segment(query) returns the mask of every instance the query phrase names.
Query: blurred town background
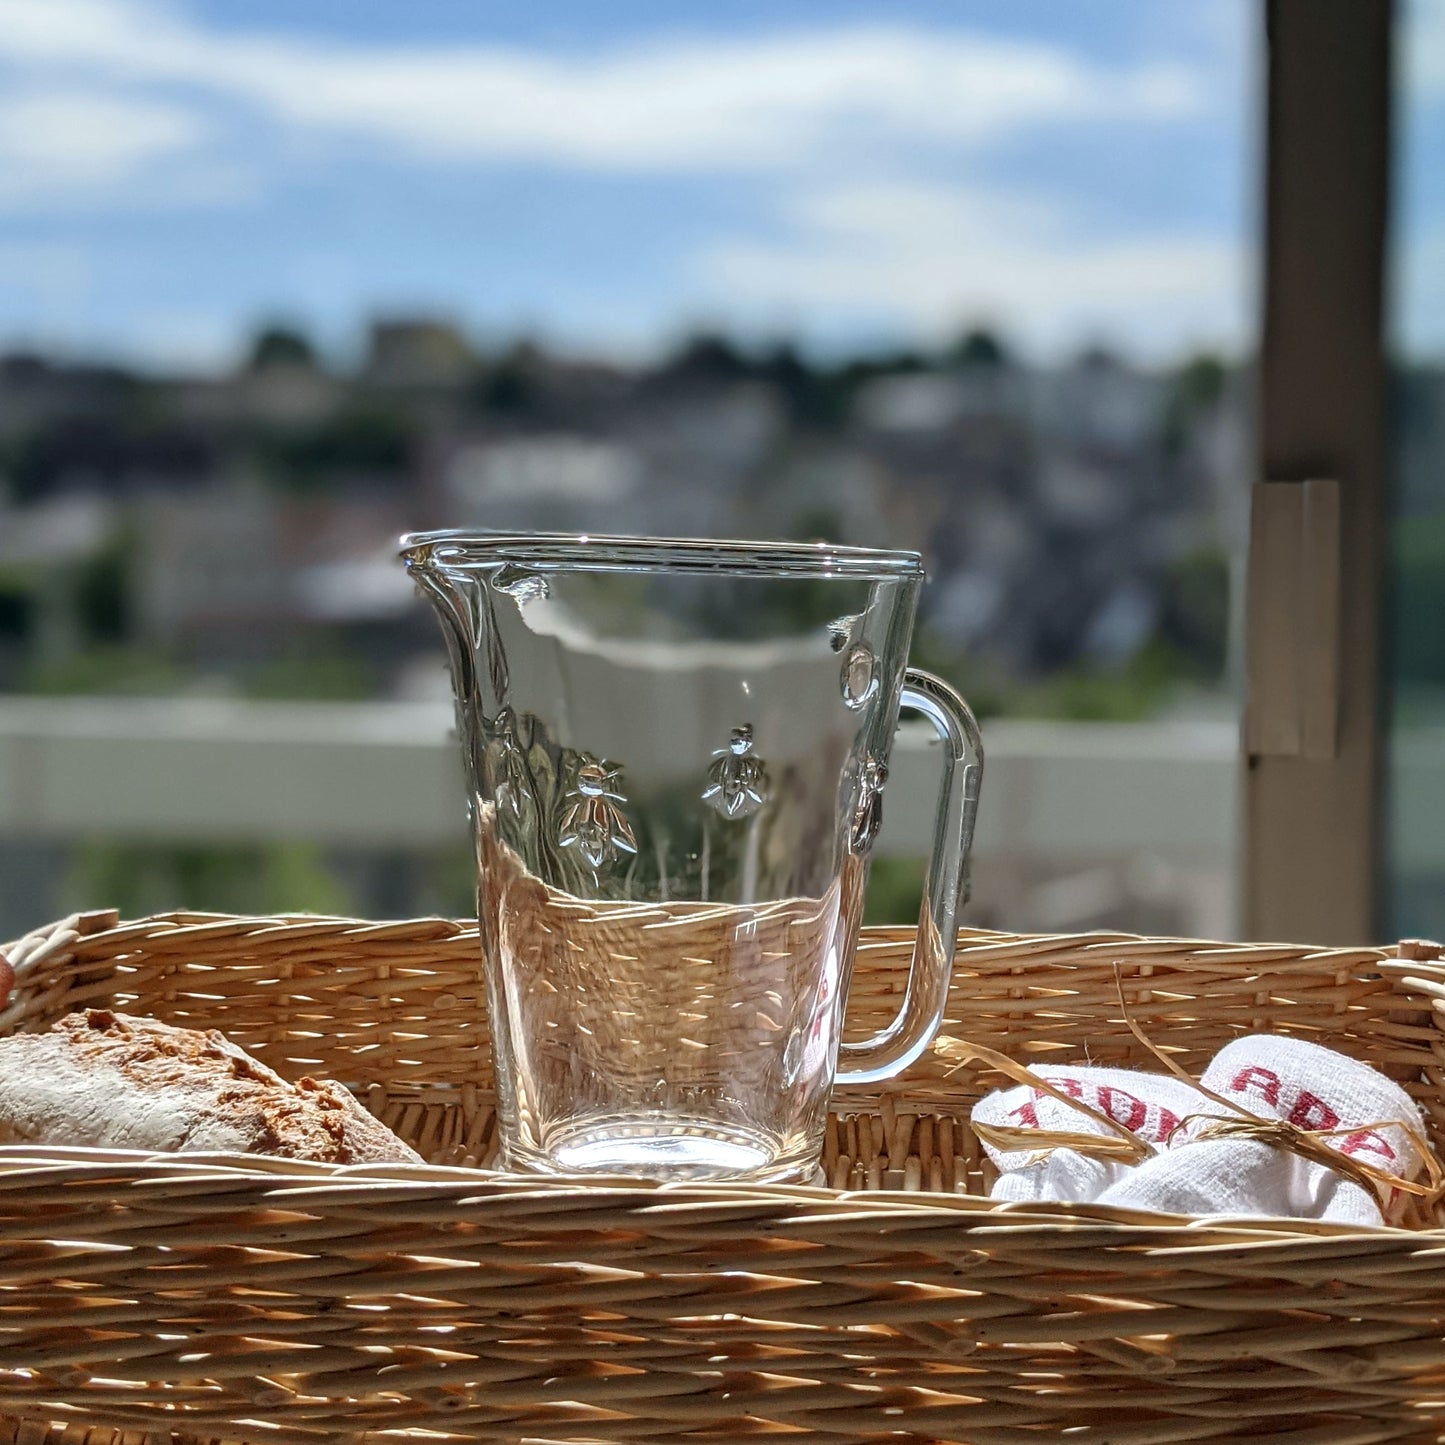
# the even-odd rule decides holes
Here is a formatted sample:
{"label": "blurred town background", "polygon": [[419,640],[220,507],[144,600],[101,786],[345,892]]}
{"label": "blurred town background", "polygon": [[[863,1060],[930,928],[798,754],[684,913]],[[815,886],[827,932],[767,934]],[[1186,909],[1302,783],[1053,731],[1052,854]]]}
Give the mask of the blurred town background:
{"label": "blurred town background", "polygon": [[[1019,360],[1006,339],[980,327],[936,351],[907,350],[812,363],[790,345],[754,350],[720,335],[696,335],[651,366],[576,360],[525,342],[485,355],[444,318],[378,319],[358,366],[330,366],[298,328],[265,326],[231,375],[163,375],[14,351],[0,361],[0,688],[29,695],[445,704],[450,695],[438,633],[395,557],[403,529],[441,525],[833,540],[921,549],[930,571],[914,656],[964,689],[981,717],[1116,723],[1232,715],[1230,620],[1247,526],[1247,377],[1212,354],[1147,368],[1099,346],[1047,368]],[[170,845],[87,840],[25,870],[28,898],[110,898],[132,910],[175,903],[261,910],[296,907],[468,908],[470,877],[460,848],[402,860],[385,846],[371,864],[315,847]],[[875,880],[874,918],[910,919],[917,905],[919,862],[885,860]],[[1096,884],[1083,912],[1128,908],[1127,887]],[[988,871],[975,911],[997,912],[1008,887]],[[1161,926],[1190,904],[1179,897],[1152,911]]]}
{"label": "blurred town background", "polygon": [[[0,938],[79,906],[465,914],[473,904],[440,638],[394,556],[402,531],[445,525],[835,540],[920,549],[930,570],[914,657],[959,685],[984,722],[988,753],[969,921],[1031,929],[1109,927],[1230,937],[1237,931],[1240,659],[1252,424],[1263,8],[1251,0],[1045,4],[771,0],[619,4],[360,0],[0,0]],[[1445,932],[1445,168],[1445,6],[1402,0],[1392,312],[1395,511],[1387,686],[1393,719],[1384,866],[1392,928]],[[905,726],[895,759],[868,905],[874,920],[912,921],[932,794],[929,749]]]}
{"label": "blurred town background", "polygon": [[22,353],[0,356],[0,462],[7,485],[0,521],[0,683],[13,692],[196,693],[353,700],[434,693],[436,647],[394,553],[402,529],[441,525],[833,540],[921,549],[931,565],[919,653],[967,690],[980,714],[1134,721],[1225,685],[1231,562],[1241,546],[1248,453],[1244,379],[1213,355],[1149,370],[1100,347],[1048,369],[1019,362],[991,331],[969,331],[941,353],[907,351],[812,365],[790,346],[754,353],[720,336],[698,336],[652,367],[566,359],[526,343],[483,357],[445,320],[377,321],[359,369],[328,368],[297,329],[261,330],[242,369],[225,377],[158,376]]}

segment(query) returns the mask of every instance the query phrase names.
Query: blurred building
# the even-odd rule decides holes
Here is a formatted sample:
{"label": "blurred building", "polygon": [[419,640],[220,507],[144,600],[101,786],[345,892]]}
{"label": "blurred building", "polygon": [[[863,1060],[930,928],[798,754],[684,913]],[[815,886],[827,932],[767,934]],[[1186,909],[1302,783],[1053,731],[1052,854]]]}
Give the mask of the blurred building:
{"label": "blurred building", "polygon": [[152,492],[138,504],[132,583],[137,641],[218,659],[252,656],[276,646],[295,614],[291,575],[284,549],[282,522],[278,500],[253,480],[182,495]]}
{"label": "blurred building", "polygon": [[[716,340],[696,342],[668,362],[631,368],[558,358],[533,345],[479,359],[455,325],[422,317],[376,322],[364,362],[353,378],[323,368],[304,338],[281,327],[262,335],[249,362],[230,376],[145,378],[18,355],[0,363],[0,438],[11,534],[40,556],[58,527],[75,559],[125,532],[127,586],[135,598],[131,642],[226,668],[287,651],[305,634],[321,647],[359,650],[377,678],[402,675],[410,592],[390,557],[399,531],[432,526],[818,538],[921,549],[931,572],[924,617],[938,646],[1026,681],[1078,666],[1118,670],[1160,636],[1190,651],[1209,618],[1178,628],[1171,572],[1200,556],[1240,578],[1246,514],[1246,386],[1211,362],[1165,373],[1096,350],[1063,367],[1033,368],[976,339],[949,358],[811,365],[790,352],[752,358]],[[12,637],[46,617],[47,652],[65,651],[65,582],[8,616]],[[1422,377],[1415,406],[1423,429],[1434,415]]]}
{"label": "blurred building", "polygon": [[463,385],[476,367],[476,357],[457,327],[443,320],[410,318],[381,320],[372,324],[363,374],[366,383],[379,388],[420,389]]}

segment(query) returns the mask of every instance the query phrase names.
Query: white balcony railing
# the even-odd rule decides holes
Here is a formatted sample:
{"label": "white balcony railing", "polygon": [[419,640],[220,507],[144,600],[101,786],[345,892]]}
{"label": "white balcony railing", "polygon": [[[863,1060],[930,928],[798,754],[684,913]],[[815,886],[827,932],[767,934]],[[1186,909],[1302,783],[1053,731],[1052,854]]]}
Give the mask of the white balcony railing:
{"label": "white balcony railing", "polygon": [[[0,852],[23,864],[30,853],[88,838],[210,844],[299,840],[339,848],[398,850],[464,842],[458,755],[447,706],[432,704],[265,704],[227,701],[0,698]],[[1219,937],[1232,934],[1239,817],[1239,759],[1236,727],[1227,721],[1096,724],[996,721],[985,726],[987,763],[976,849],[977,897],[1003,899],[993,912],[1012,925],[1047,928],[1116,920],[1124,896],[1182,895],[1170,926]],[[1392,871],[1401,877],[1431,880],[1445,875],[1445,727],[1418,729],[1398,737],[1390,761]],[[922,855],[928,848],[935,785],[930,731],[910,724],[899,733],[878,853],[901,857]],[[29,886],[19,873],[10,879],[12,896]]]}
{"label": "white balcony railing", "polygon": [[[460,840],[463,825],[457,751],[446,707],[429,704],[264,704],[214,700],[10,699],[0,700],[0,833],[15,838],[133,837],[206,842],[303,839],[328,844],[400,847]],[[1230,723],[1072,724],[998,720],[985,727],[987,766],[977,842],[978,855],[1069,860],[1160,849],[1176,858],[1227,866],[1235,854],[1237,733]],[[927,850],[934,788],[930,731],[905,725],[895,751],[880,852],[919,855]]]}
{"label": "white balcony railing", "polygon": [[[437,704],[266,704],[210,699],[52,699],[0,698],[0,845],[61,844],[86,838],[208,843],[306,841],[333,847],[394,850],[464,842],[458,757],[448,707]],[[1165,870],[1202,901],[1185,908],[1180,927],[1231,932],[1239,818],[1238,731],[1230,721],[1094,724],[996,720],[985,727],[987,763],[975,854],[979,880],[991,888],[1010,870],[1036,888],[1017,907],[1036,928],[1110,916],[1103,867]],[[1392,866],[1400,876],[1439,877],[1445,869],[1445,727],[1408,732],[1397,741],[1390,763]],[[934,791],[931,732],[909,724],[899,734],[878,851],[883,856],[922,855],[928,848]]]}

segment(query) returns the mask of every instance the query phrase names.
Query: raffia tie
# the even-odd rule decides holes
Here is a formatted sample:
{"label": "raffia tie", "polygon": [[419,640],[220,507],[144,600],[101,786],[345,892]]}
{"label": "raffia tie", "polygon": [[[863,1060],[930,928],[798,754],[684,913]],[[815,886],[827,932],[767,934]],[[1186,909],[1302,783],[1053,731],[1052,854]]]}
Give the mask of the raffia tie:
{"label": "raffia tie", "polygon": [[[1237,1102],[1208,1089],[1154,1045],[1128,1014],[1119,968],[1115,964],[1115,981],[1123,1021],[1136,1038],[1170,1073],[1228,1112],[1223,1115],[1201,1112],[1181,1120],[1178,1130],[1202,1122],[1192,1141],[1246,1137],[1323,1166],[1374,1193],[1387,1208],[1394,1191],[1425,1197],[1433,1202],[1445,1192],[1445,1174],[1423,1134],[1408,1122],[1387,1120],[1310,1131],[1281,1118],[1253,1114]],[[967,1040],[941,1036],[936,1041],[937,1051],[960,1067],[977,1062],[1062,1103],[1105,1127],[1105,1135],[1059,1130],[1048,1130],[974,1122],[974,1132],[982,1141],[1008,1152],[1031,1148],[1039,1160],[1058,1148],[1134,1165],[1153,1155],[1153,1148],[1107,1114],[1063,1092],[1034,1071],[996,1051]],[[1409,1137],[1424,1161],[1427,1182],[1408,1179],[1333,1148],[1327,1141],[1337,1136],[1396,1127]]]}

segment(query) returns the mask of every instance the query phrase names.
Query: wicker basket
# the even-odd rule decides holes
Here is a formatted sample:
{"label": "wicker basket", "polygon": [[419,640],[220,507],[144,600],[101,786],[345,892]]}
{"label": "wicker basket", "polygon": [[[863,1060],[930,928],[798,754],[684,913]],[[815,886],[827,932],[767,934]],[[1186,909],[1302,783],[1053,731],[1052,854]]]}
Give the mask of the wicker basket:
{"label": "wicker basket", "polygon": [[[455,923],[176,915],[123,924],[94,913],[31,936],[14,949],[19,982],[0,1028],[39,1029],[77,1005],[111,1003],[191,1026],[216,1026],[284,1074],[324,1073],[357,1085],[372,1108],[434,1162],[434,1168],[350,1169],[223,1156],[165,1156],[9,1147],[0,1159],[0,1444],[133,1445],[173,1442],[734,1440],[1084,1442],[1436,1440],[1445,1430],[1445,1230],[1436,1218],[1372,1232],[1284,1221],[1202,1222],[1077,1206],[995,1206],[975,1196],[988,1182],[966,1120],[970,1101],[999,1081],[928,1056],[888,1089],[838,1094],[827,1137],[828,1189],[541,1182],[484,1173],[493,1143],[488,1044],[475,932]],[[1022,1059],[1149,1063],[1119,1015],[1116,964],[1132,1018],[1194,1071],[1233,1035],[1265,1029],[1315,1038],[1387,1070],[1420,1100],[1436,1149],[1445,1141],[1445,965],[1384,951],[963,933],[948,1029]],[[861,1036],[892,1013],[902,989],[912,932],[869,929],[857,965],[849,1025]]]}

